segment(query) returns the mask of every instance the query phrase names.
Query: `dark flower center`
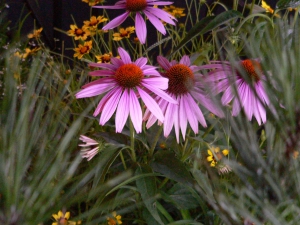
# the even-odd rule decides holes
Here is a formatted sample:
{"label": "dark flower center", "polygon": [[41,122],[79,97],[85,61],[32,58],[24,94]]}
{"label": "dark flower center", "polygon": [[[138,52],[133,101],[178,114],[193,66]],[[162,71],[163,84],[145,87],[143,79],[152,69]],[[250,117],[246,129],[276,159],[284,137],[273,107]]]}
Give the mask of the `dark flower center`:
{"label": "dark flower center", "polygon": [[166,72],[166,77],[169,78],[169,82],[168,89],[169,92],[174,94],[179,95],[187,93],[194,85],[194,75],[192,71],[188,66],[182,64],[178,64],[173,66]]}
{"label": "dark flower center", "polygon": [[132,88],[138,86],[141,82],[144,76],[143,71],[136,65],[132,63],[130,64],[126,64],[121,66],[116,70],[115,77],[116,80],[119,85],[125,88]]}
{"label": "dark flower center", "polygon": [[242,66],[246,72],[249,77],[257,82],[258,81],[260,80],[260,74],[262,73],[262,69],[260,63],[256,61],[248,59],[241,61]]}
{"label": "dark flower center", "polygon": [[136,12],[144,10],[147,6],[147,1],[145,0],[126,0],[126,9],[131,12]]}
{"label": "dark flower center", "polygon": [[75,34],[79,36],[83,35],[85,32],[81,29],[75,29]]}

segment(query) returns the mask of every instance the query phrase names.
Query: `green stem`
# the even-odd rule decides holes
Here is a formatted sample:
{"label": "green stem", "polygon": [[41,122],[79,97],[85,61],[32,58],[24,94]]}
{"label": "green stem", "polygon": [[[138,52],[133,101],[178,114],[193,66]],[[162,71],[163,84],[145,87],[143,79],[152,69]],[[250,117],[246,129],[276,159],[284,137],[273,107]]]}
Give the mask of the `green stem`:
{"label": "green stem", "polygon": [[165,178],[159,186],[158,189],[161,189],[169,180],[169,178]]}
{"label": "green stem", "polygon": [[125,170],[127,169],[127,168],[124,158],[122,151],[120,151],[120,157]]}
{"label": "green stem", "polygon": [[130,146],[132,160],[135,162],[136,162],[135,146],[135,136],[134,129],[131,119],[130,121],[130,125],[129,123],[130,131],[130,136],[131,148]]}
{"label": "green stem", "polygon": [[153,140],[150,150],[149,148],[149,155],[152,156],[154,152],[155,147],[160,137],[163,127],[161,125],[157,133],[154,138],[154,142]]}

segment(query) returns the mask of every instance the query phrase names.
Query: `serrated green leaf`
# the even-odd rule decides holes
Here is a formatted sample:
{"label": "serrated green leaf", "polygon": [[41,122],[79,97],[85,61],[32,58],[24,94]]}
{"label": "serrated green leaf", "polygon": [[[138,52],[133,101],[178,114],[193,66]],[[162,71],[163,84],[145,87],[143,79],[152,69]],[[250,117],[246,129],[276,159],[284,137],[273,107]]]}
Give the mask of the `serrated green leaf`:
{"label": "serrated green leaf", "polygon": [[[147,209],[153,218],[160,224],[164,224],[161,219],[159,214],[155,206],[156,202],[157,194],[157,189],[155,179],[155,177],[143,177],[140,179],[136,180],[136,183],[139,193],[140,191],[141,197]],[[137,169],[135,174],[137,175],[148,174],[152,172],[153,172],[150,166],[146,165],[140,165]]]}
{"label": "serrated green leaf", "polygon": [[239,12],[234,10],[230,10],[222,13],[217,16],[209,16],[204,18],[197,23],[192,28],[188,33],[186,36],[179,44],[172,54],[176,53],[179,50],[189,42],[196,37],[200,35],[202,35],[226,23],[231,20],[236,19],[242,17],[242,14]]}
{"label": "serrated green leaf", "polygon": [[185,164],[178,159],[177,159],[173,153],[169,151],[158,151],[154,156],[154,160],[151,164],[151,168],[152,167],[154,171],[158,172],[173,180],[177,181],[190,186],[193,186],[193,179],[191,175],[184,165]]}

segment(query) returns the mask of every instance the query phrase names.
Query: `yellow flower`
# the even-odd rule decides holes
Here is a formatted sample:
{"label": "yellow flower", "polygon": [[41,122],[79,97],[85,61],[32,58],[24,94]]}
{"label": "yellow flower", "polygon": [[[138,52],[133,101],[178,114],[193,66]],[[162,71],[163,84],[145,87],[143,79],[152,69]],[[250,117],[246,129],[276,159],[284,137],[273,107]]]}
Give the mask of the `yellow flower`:
{"label": "yellow flower", "polygon": [[210,166],[213,167],[215,167],[218,161],[222,159],[223,156],[227,156],[229,154],[229,150],[225,149],[220,152],[220,148],[218,147],[211,147],[211,149],[208,149],[207,152],[208,154],[207,161],[210,162]]}
{"label": "yellow flower", "polygon": [[262,1],[261,5],[262,7],[263,8],[267,11],[265,12],[270,12],[272,15],[274,12],[274,10],[263,0]]}
{"label": "yellow flower", "polygon": [[113,212],[112,213],[113,218],[109,217],[107,217],[107,219],[108,225],[117,225],[122,224],[121,217],[121,215],[117,215],[117,214],[115,211]]}
{"label": "yellow flower", "polygon": [[68,35],[70,36],[74,36],[74,39],[77,40],[81,39],[82,40],[86,40],[89,35],[90,35],[90,31],[86,28],[85,27],[79,28],[78,29],[77,25],[70,25],[71,30],[67,31]]}
{"label": "yellow flower", "polygon": [[76,58],[81,59],[84,55],[89,53],[92,47],[92,41],[87,41],[89,42],[85,42],[84,45],[79,44],[77,49],[76,47],[74,50],[75,52],[74,57],[78,57]]}
{"label": "yellow flower", "polygon": [[114,37],[113,40],[118,41],[122,40],[124,38],[129,38],[130,36],[130,34],[134,33],[135,27],[133,26],[129,27],[125,28],[127,29],[121,28],[119,29],[119,33],[114,33],[113,36]]}
{"label": "yellow flower", "polygon": [[35,52],[37,52],[42,48],[40,47],[35,47],[31,49],[30,48],[26,48],[25,51],[26,52],[22,54],[22,58],[24,58],[24,59],[28,57],[29,55],[33,55],[37,53]]}
{"label": "yellow flower", "polygon": [[112,53],[110,52],[108,53],[106,53],[102,55],[96,56],[95,56],[97,59],[98,60],[97,63],[110,63],[112,55]]}
{"label": "yellow flower", "polygon": [[[94,35],[96,33],[98,25],[101,23],[106,22],[108,19],[103,16],[97,16],[99,17],[93,16],[88,20],[84,21],[84,24],[82,28],[84,29],[88,29],[90,31],[91,35]],[[101,29],[100,31],[102,31]]]}
{"label": "yellow flower", "polygon": [[103,0],[83,0],[81,1],[89,4],[89,6],[95,6],[97,4],[102,3],[105,1]]}
{"label": "yellow flower", "polygon": [[40,38],[42,30],[44,29],[42,28],[39,29],[35,30],[34,29],[33,33],[28,34],[27,36],[29,39],[34,38],[38,39],[39,38]]}
{"label": "yellow flower", "polygon": [[185,8],[176,7],[172,5],[170,6],[164,6],[163,10],[167,12],[176,18],[179,18],[185,16],[187,15],[185,14],[184,13]]}
{"label": "yellow flower", "polygon": [[69,220],[70,216],[70,212],[66,212],[65,214],[61,211],[60,211],[56,214],[52,214],[52,216],[55,220],[57,222],[53,222],[52,225],[74,225],[81,224],[81,221],[76,222],[72,221]]}

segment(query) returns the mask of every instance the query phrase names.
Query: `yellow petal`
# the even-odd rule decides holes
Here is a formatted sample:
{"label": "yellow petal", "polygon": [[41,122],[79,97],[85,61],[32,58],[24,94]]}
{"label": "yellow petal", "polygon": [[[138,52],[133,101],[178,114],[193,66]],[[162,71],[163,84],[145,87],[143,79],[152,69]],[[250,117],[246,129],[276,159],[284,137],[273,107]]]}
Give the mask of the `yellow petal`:
{"label": "yellow petal", "polygon": [[207,159],[207,161],[213,161],[213,156],[208,156]]}
{"label": "yellow petal", "polygon": [[208,155],[212,156],[213,155],[211,151],[212,150],[207,150]]}
{"label": "yellow petal", "polygon": [[70,212],[66,212],[65,216],[63,216],[67,219],[69,219],[70,216]]}
{"label": "yellow petal", "polygon": [[60,217],[56,214],[52,214],[52,217],[56,220],[58,220]]}
{"label": "yellow petal", "polygon": [[57,218],[61,218],[65,215],[61,212],[63,211],[59,211],[57,215],[59,217]]}
{"label": "yellow petal", "polygon": [[225,149],[222,151],[222,152],[224,156],[228,155],[229,154],[229,150]]}

